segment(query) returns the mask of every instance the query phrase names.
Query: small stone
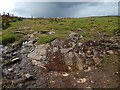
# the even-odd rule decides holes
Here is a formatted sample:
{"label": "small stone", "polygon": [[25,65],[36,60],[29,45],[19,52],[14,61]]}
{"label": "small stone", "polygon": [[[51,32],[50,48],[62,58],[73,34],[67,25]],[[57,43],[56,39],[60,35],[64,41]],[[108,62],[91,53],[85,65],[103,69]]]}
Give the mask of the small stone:
{"label": "small stone", "polygon": [[81,83],[78,79],[77,83]]}
{"label": "small stone", "polygon": [[89,86],[85,88],[91,89],[93,89]]}
{"label": "small stone", "polygon": [[90,82],[93,83],[95,82],[91,80]]}
{"label": "small stone", "polygon": [[71,72],[72,70],[72,69],[69,65],[68,68]]}
{"label": "small stone", "polygon": [[30,46],[34,45],[33,44],[33,41],[28,41],[27,45]]}
{"label": "small stone", "polygon": [[111,50],[107,51],[107,53],[111,55],[112,54],[113,54],[115,53]]}
{"label": "small stone", "polygon": [[92,70],[89,66],[88,69],[87,69],[83,71],[88,72]]}
{"label": "small stone", "polygon": [[13,68],[9,68],[8,71],[11,72],[13,71]]}
{"label": "small stone", "polygon": [[118,75],[119,73],[120,72],[115,72],[115,75]]}
{"label": "small stone", "polygon": [[83,43],[78,43],[78,46],[81,46],[82,44]]}
{"label": "small stone", "polygon": [[50,35],[52,35],[56,33],[52,31],[47,33]]}
{"label": "small stone", "polygon": [[70,75],[69,74],[65,72],[66,73],[62,73],[62,76],[66,77],[66,76]]}
{"label": "small stone", "polygon": [[56,81],[51,81],[51,83],[54,83]]}
{"label": "small stone", "polygon": [[32,78],[32,75],[28,74],[25,74],[26,79],[28,79]]}
{"label": "small stone", "polygon": [[80,38],[83,38],[83,35],[80,35]]}
{"label": "small stone", "polygon": [[87,51],[88,54],[92,53],[90,52],[92,51]]}
{"label": "small stone", "polygon": [[56,47],[54,47],[53,50],[54,53],[58,51],[59,49]]}
{"label": "small stone", "polygon": [[86,78],[82,78],[77,81],[77,82],[81,83],[85,83],[87,81]]}
{"label": "small stone", "polygon": [[21,82],[19,85],[18,83],[18,88],[22,88],[23,84]]}
{"label": "small stone", "polygon": [[18,58],[14,58],[13,60],[12,58],[12,63],[15,63],[21,60]]}
{"label": "small stone", "polygon": [[18,52],[14,52],[13,55],[14,56],[18,54]]}

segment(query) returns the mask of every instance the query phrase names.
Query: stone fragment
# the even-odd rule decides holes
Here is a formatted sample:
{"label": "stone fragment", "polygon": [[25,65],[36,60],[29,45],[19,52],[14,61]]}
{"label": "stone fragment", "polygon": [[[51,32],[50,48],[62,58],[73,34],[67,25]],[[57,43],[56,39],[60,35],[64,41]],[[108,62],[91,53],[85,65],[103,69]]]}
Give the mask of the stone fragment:
{"label": "stone fragment", "polygon": [[79,81],[81,83],[85,83],[87,81],[86,78],[80,78]]}
{"label": "stone fragment", "polygon": [[9,68],[8,71],[11,72],[13,71],[13,68]]}
{"label": "stone fragment", "polygon": [[107,53],[111,55],[112,54],[114,54],[113,50],[108,50]]}
{"label": "stone fragment", "polygon": [[56,32],[52,31],[47,33],[50,35],[56,34],[54,33]]}
{"label": "stone fragment", "polygon": [[53,50],[54,53],[58,51],[59,50],[58,47],[54,47]]}
{"label": "stone fragment", "polygon": [[67,77],[65,76],[69,76],[69,74],[65,72],[61,74],[63,75],[61,76]]}
{"label": "stone fragment", "polygon": [[25,78],[28,79],[34,78],[33,77],[31,74],[27,73],[26,75],[25,73]]}
{"label": "stone fragment", "polygon": [[17,58],[12,59],[11,62],[12,63],[16,63],[20,61],[20,58],[17,57]]}

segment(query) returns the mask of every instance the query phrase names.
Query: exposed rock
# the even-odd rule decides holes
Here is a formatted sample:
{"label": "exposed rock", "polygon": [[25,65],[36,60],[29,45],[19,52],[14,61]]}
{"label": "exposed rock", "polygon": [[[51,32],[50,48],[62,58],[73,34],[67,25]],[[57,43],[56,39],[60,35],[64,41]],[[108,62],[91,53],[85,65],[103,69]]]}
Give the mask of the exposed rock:
{"label": "exposed rock", "polygon": [[74,32],[70,32],[69,37],[72,38],[78,34]]}
{"label": "exposed rock", "polygon": [[77,33],[73,32],[70,32],[69,36],[72,41],[74,41],[78,40]]}
{"label": "exposed rock", "polygon": [[0,51],[6,53],[7,52],[9,48],[6,46],[1,45]]}
{"label": "exposed rock", "polygon": [[46,58],[45,55],[46,55],[46,51],[49,46],[49,44],[44,44],[40,45],[36,45],[35,50],[32,52],[28,54],[28,57],[35,60],[41,60]]}
{"label": "exposed rock", "polygon": [[77,53],[74,53],[75,57],[74,61],[75,59],[76,61],[76,65],[78,70],[83,70],[83,60],[79,57]]}
{"label": "exposed rock", "polygon": [[54,53],[58,51],[60,49],[58,47],[54,47],[53,50]]}
{"label": "exposed rock", "polygon": [[62,53],[67,53],[74,48],[65,48],[67,49],[64,48],[62,49],[60,49]]}
{"label": "exposed rock", "polygon": [[41,62],[36,60],[32,60],[32,64],[34,65],[38,65],[37,66],[45,69],[47,68],[43,65],[45,64]]}
{"label": "exposed rock", "polygon": [[10,72],[6,69],[1,70],[3,71],[3,75],[8,75],[9,73]]}
{"label": "exposed rock", "polygon": [[[71,33],[70,38],[69,38],[65,40],[60,39],[56,39],[50,43],[48,44],[39,45],[33,46],[36,41],[36,39],[28,38],[23,44],[21,48],[16,49],[12,49],[12,47],[10,47],[0,46],[0,50],[4,53],[2,58],[4,59],[3,62],[9,61],[8,62],[12,64],[9,66],[6,65],[7,69],[3,69],[3,76],[7,76],[10,80],[13,79],[12,83],[16,79],[20,78],[24,75],[24,80],[20,80],[16,83],[16,87],[21,87],[21,88],[25,86],[30,87],[34,86],[35,87],[44,87],[48,87],[47,83],[49,82],[53,83],[53,88],[56,83],[56,87],[59,86],[63,86],[64,87],[68,85],[72,85],[76,86],[83,85],[88,86],[85,84],[89,83],[94,84],[94,79],[87,82],[87,77],[85,78],[79,78],[82,77],[88,74],[89,77],[89,75],[93,75],[92,77],[94,78],[96,71],[94,73],[92,68],[97,65],[100,64],[103,59],[104,54],[109,54],[109,55],[120,52],[119,51],[119,43],[117,43],[112,39],[103,39],[96,41],[94,41],[90,40],[83,43],[79,42],[78,40],[79,38],[83,38],[83,36],[80,36],[76,33]],[[32,82],[23,82],[27,80],[32,80],[30,79],[34,77],[33,76],[37,78],[37,80]],[[118,75],[118,72],[113,72],[113,74]],[[16,63],[20,61],[21,59],[22,57],[22,61],[20,63]],[[26,72],[30,72],[26,74],[25,75]],[[53,80],[49,80],[51,79],[51,76]],[[19,57],[20,58],[15,58],[15,57]],[[98,67],[97,69],[94,70],[98,70]],[[15,64],[13,65],[14,62]]]}
{"label": "exposed rock", "polygon": [[102,59],[99,58],[95,56],[93,56],[93,58],[95,65],[97,65],[101,63]]}
{"label": "exposed rock", "polygon": [[66,65],[73,65],[73,59],[74,57],[73,52],[68,52],[70,53],[65,53],[64,56],[64,58]]}
{"label": "exposed rock", "polygon": [[27,41],[23,42],[23,46],[32,46],[34,42],[35,41],[30,40],[32,41]]}

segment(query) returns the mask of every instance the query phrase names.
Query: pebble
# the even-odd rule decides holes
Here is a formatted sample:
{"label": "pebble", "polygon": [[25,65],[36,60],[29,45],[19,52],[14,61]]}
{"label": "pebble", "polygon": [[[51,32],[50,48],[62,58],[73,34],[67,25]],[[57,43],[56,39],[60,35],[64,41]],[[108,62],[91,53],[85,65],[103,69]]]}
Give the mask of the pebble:
{"label": "pebble", "polygon": [[87,81],[86,78],[82,78],[77,81],[79,83],[85,83]]}
{"label": "pebble", "polygon": [[27,74],[25,74],[26,79],[30,79],[32,76],[33,75]]}
{"label": "pebble", "polygon": [[13,68],[9,68],[8,71],[11,72],[13,71]]}
{"label": "pebble", "polygon": [[107,53],[111,55],[112,54],[113,54],[115,53],[111,50],[107,51]]}
{"label": "pebble", "polygon": [[69,74],[65,72],[66,73],[62,73],[62,76],[66,77],[66,76],[70,75]]}
{"label": "pebble", "polygon": [[88,72],[92,70],[89,66],[88,69],[87,69],[83,71]]}
{"label": "pebble", "polygon": [[15,58],[11,60],[13,61],[11,62],[17,62],[21,60],[19,58]]}
{"label": "pebble", "polygon": [[95,82],[91,80],[90,82],[93,83]]}
{"label": "pebble", "polygon": [[59,49],[56,47],[54,47],[53,50],[54,53],[58,51]]}

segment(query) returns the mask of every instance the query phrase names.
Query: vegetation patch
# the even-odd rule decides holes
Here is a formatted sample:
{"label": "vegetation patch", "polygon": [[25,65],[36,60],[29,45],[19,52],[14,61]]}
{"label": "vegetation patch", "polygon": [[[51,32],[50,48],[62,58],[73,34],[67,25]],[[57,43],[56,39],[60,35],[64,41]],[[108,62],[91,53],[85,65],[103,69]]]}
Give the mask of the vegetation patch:
{"label": "vegetation patch", "polygon": [[47,36],[42,36],[38,41],[39,44],[45,44],[50,42],[56,39],[57,37],[53,35],[49,35]]}
{"label": "vegetation patch", "polygon": [[113,55],[108,56],[110,55],[105,55],[102,62],[102,65],[105,66],[109,64],[111,64],[112,61],[112,63],[117,62],[117,63],[120,62],[120,57],[117,55],[113,54]]}
{"label": "vegetation patch", "polygon": [[7,45],[9,43],[13,43],[15,41],[20,39],[18,34],[14,34],[13,32],[3,32],[2,38],[0,39],[2,39],[2,43],[3,45]]}
{"label": "vegetation patch", "polygon": [[[37,41],[41,43],[46,43],[57,37],[60,38],[67,38],[70,32],[70,31],[74,31],[74,32],[78,31],[79,35],[83,35],[83,39],[80,40],[83,42],[90,40],[98,39],[102,37],[103,35],[114,36],[114,32],[117,28],[118,30],[118,18],[120,17],[116,17],[112,16],[114,17],[98,17],[80,18],[63,18],[57,19],[59,18],[46,18],[32,19],[28,19],[18,20],[15,22],[10,22],[10,27],[6,29],[5,30],[5,31],[9,31],[14,33],[15,32],[19,31],[20,33],[16,33],[12,35],[6,36],[5,34],[5,38],[7,37],[9,37],[13,40],[10,41],[10,43],[14,41],[16,37],[15,35],[18,34],[23,34],[23,36],[28,35],[26,34],[31,34],[37,31],[39,32],[43,32],[40,34],[41,33],[36,33],[35,36],[36,38],[36,36],[40,38],[41,39]],[[47,32],[51,32],[52,31],[56,33],[53,35],[41,35]],[[6,39],[5,39],[5,43],[8,42],[9,41],[8,38],[7,38],[7,42]],[[80,32],[79,32],[78,29],[84,30]],[[3,38],[4,39],[4,35]],[[4,40],[2,41],[4,42]],[[101,34],[98,34],[99,33]]]}

